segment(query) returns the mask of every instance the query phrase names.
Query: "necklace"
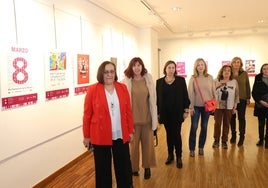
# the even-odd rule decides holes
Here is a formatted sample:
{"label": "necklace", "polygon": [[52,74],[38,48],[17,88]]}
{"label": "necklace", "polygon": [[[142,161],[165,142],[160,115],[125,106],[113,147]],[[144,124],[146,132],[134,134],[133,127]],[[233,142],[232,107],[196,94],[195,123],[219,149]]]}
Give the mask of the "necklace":
{"label": "necklace", "polygon": [[171,78],[165,77],[165,80],[167,84],[169,84],[174,83],[172,82],[176,79],[173,77]]}
{"label": "necklace", "polygon": [[105,89],[107,98],[107,100],[109,108],[110,111],[112,116],[114,116],[115,102],[115,94],[114,89],[111,91],[107,91],[109,90]]}

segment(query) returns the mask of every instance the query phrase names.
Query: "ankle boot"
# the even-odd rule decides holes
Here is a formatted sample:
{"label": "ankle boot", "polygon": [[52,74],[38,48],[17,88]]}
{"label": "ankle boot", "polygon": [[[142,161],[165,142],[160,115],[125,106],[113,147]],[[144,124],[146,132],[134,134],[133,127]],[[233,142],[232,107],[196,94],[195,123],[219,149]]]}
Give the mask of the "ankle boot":
{"label": "ankle boot", "polygon": [[149,179],[151,177],[151,173],[150,168],[145,168],[144,173],[144,179]]}
{"label": "ankle boot", "polygon": [[258,146],[263,146],[263,140],[259,140],[256,144]]}
{"label": "ankle boot", "polygon": [[231,140],[230,138],[230,143],[235,143],[236,141],[236,135],[232,135]]}
{"label": "ankle boot", "polygon": [[242,146],[244,141],[244,136],[240,136],[239,140],[237,145],[240,146]]}
{"label": "ankle boot", "polygon": [[177,165],[176,163],[177,168],[182,168],[183,164],[182,163],[182,159],[181,158],[177,158]]}
{"label": "ankle boot", "polygon": [[169,156],[168,154],[168,157],[165,163],[167,165],[171,164],[174,159],[174,155],[170,154]]}

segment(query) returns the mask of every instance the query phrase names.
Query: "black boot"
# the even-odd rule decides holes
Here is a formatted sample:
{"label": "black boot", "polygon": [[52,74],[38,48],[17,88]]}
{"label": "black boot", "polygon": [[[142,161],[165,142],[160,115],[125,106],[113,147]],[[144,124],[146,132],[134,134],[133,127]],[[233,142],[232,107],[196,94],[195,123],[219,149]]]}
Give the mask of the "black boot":
{"label": "black boot", "polygon": [[259,140],[256,144],[258,146],[263,146],[263,140]]}
{"label": "black boot", "polygon": [[230,143],[236,143],[236,134],[233,134],[230,140]]}
{"label": "black boot", "polygon": [[265,138],[265,149],[268,149],[268,135],[266,133]]}
{"label": "black boot", "polygon": [[176,163],[177,168],[180,168],[178,169],[182,168],[183,165],[182,162],[181,158],[177,158],[177,165]]}
{"label": "black boot", "polygon": [[149,179],[151,177],[151,173],[150,168],[145,168],[144,173],[144,179]]}
{"label": "black boot", "polygon": [[237,145],[240,147],[241,146],[243,146],[244,140],[244,136],[240,136],[239,140]]}
{"label": "black boot", "polygon": [[167,165],[171,164],[174,160],[174,155],[173,154],[169,154],[167,159],[165,163]]}

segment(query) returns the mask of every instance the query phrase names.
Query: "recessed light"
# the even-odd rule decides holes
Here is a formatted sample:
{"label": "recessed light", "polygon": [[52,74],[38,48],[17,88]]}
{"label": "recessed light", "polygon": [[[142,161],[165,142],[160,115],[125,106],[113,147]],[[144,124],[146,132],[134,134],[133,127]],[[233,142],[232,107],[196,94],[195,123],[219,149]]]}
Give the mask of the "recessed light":
{"label": "recessed light", "polygon": [[181,12],[179,11],[183,8],[177,7],[173,7],[172,10],[174,12]]}

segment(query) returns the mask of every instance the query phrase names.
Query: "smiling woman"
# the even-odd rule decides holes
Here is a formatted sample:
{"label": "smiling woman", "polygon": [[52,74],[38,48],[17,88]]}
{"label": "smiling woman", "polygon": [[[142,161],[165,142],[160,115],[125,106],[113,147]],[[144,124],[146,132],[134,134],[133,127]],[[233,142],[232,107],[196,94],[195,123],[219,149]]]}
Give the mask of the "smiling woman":
{"label": "smiling woman", "polygon": [[132,188],[132,181],[131,166],[129,150],[129,143],[133,136],[133,124],[129,94],[125,85],[117,82],[116,65],[109,61],[105,61],[98,67],[97,77],[98,83],[89,86],[86,95],[84,105],[83,128],[84,139],[83,143],[86,148],[92,148],[94,155],[95,174],[96,188],[112,187],[112,166],[111,162],[113,157],[117,186],[120,187]]}

